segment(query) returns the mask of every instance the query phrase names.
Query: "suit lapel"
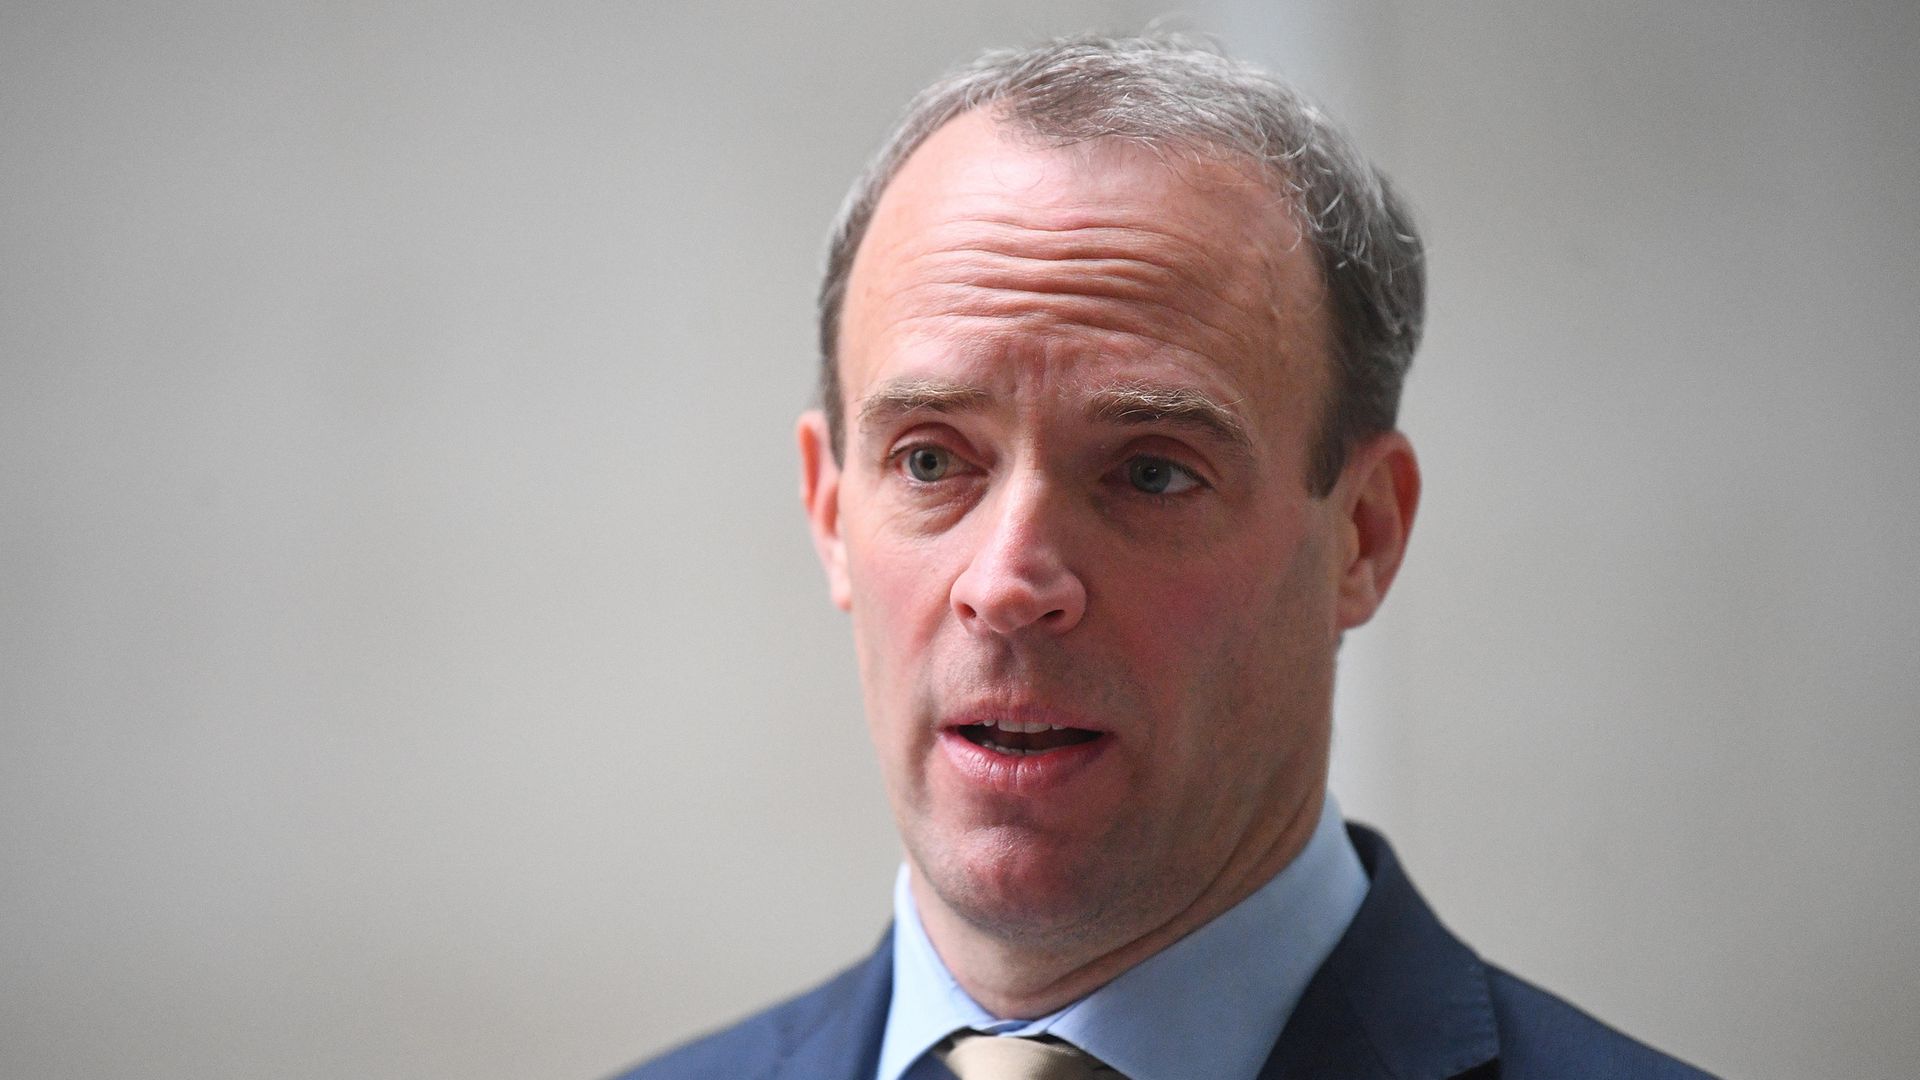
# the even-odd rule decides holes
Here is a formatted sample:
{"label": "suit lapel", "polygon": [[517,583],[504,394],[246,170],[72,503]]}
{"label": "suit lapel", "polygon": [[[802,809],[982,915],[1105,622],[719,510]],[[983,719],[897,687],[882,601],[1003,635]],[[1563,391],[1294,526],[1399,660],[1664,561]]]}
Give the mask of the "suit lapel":
{"label": "suit lapel", "polygon": [[890,1005],[892,973],[892,937],[890,931],[866,960],[823,989],[817,1009],[809,1010],[809,1020],[782,1034],[790,1050],[767,1076],[767,1080],[870,1080],[876,1073],[881,1041]]}
{"label": "suit lapel", "polygon": [[1429,1080],[1458,1077],[1497,1058],[1498,1040],[1485,967],[1476,955],[1442,926],[1406,878],[1390,848],[1377,833],[1349,825],[1350,836],[1371,878],[1368,894],[1349,929],[1308,986],[1261,1073],[1260,1080],[1307,1080],[1311,1078]]}

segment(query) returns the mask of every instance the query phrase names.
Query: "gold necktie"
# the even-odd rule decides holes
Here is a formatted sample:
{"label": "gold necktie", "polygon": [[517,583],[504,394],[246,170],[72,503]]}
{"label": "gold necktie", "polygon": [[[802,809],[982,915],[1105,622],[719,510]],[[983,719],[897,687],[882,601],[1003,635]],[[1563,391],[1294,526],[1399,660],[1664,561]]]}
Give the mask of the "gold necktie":
{"label": "gold necktie", "polygon": [[944,1063],[961,1080],[1124,1080],[1119,1073],[1077,1048],[1058,1040],[1015,1037],[998,1037],[968,1031],[957,1033],[936,1051]]}

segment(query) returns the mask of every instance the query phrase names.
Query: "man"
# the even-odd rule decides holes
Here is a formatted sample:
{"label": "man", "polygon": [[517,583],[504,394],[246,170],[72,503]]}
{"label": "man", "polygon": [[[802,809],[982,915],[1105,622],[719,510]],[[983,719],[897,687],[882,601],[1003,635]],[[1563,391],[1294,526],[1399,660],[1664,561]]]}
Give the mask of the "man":
{"label": "man", "polygon": [[1411,444],[1394,426],[1400,386],[1419,334],[1424,289],[1419,243],[1395,194],[1321,115],[1264,74],[1174,41],[1080,39],[993,55],[923,93],[842,212],[822,293],[823,407],[799,421],[803,500],[835,602],[851,614],[870,727],[905,850],[893,931],[872,958],[817,990],[639,1069],[631,1077],[842,1077],[870,1080],[1116,1075],[1130,1078],[1699,1076],[1482,961],[1438,925],[1377,835],[1345,827],[1326,789],[1335,660],[1342,634],[1374,614],[1401,564],[1421,485]]}

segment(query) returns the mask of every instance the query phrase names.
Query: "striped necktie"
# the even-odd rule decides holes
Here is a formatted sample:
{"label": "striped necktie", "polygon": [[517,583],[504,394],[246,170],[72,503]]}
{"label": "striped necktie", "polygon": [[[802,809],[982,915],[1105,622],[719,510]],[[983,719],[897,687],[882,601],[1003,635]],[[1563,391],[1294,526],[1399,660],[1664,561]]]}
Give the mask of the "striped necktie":
{"label": "striped necktie", "polygon": [[959,1080],[1124,1080],[1121,1074],[1072,1045],[1051,1037],[1030,1038],[992,1036],[970,1031],[958,1032],[935,1051]]}

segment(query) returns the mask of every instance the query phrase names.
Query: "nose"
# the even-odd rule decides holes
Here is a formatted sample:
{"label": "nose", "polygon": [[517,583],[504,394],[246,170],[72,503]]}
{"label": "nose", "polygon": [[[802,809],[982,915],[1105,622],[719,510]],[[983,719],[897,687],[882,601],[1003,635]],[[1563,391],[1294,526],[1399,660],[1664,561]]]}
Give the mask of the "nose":
{"label": "nose", "polygon": [[951,586],[951,606],[963,625],[976,632],[1009,635],[1031,628],[1056,634],[1068,632],[1083,618],[1087,600],[1084,582],[1068,564],[1061,534],[1065,531],[1062,510],[1040,482],[1001,489],[997,498],[976,508],[980,533],[971,560]]}

